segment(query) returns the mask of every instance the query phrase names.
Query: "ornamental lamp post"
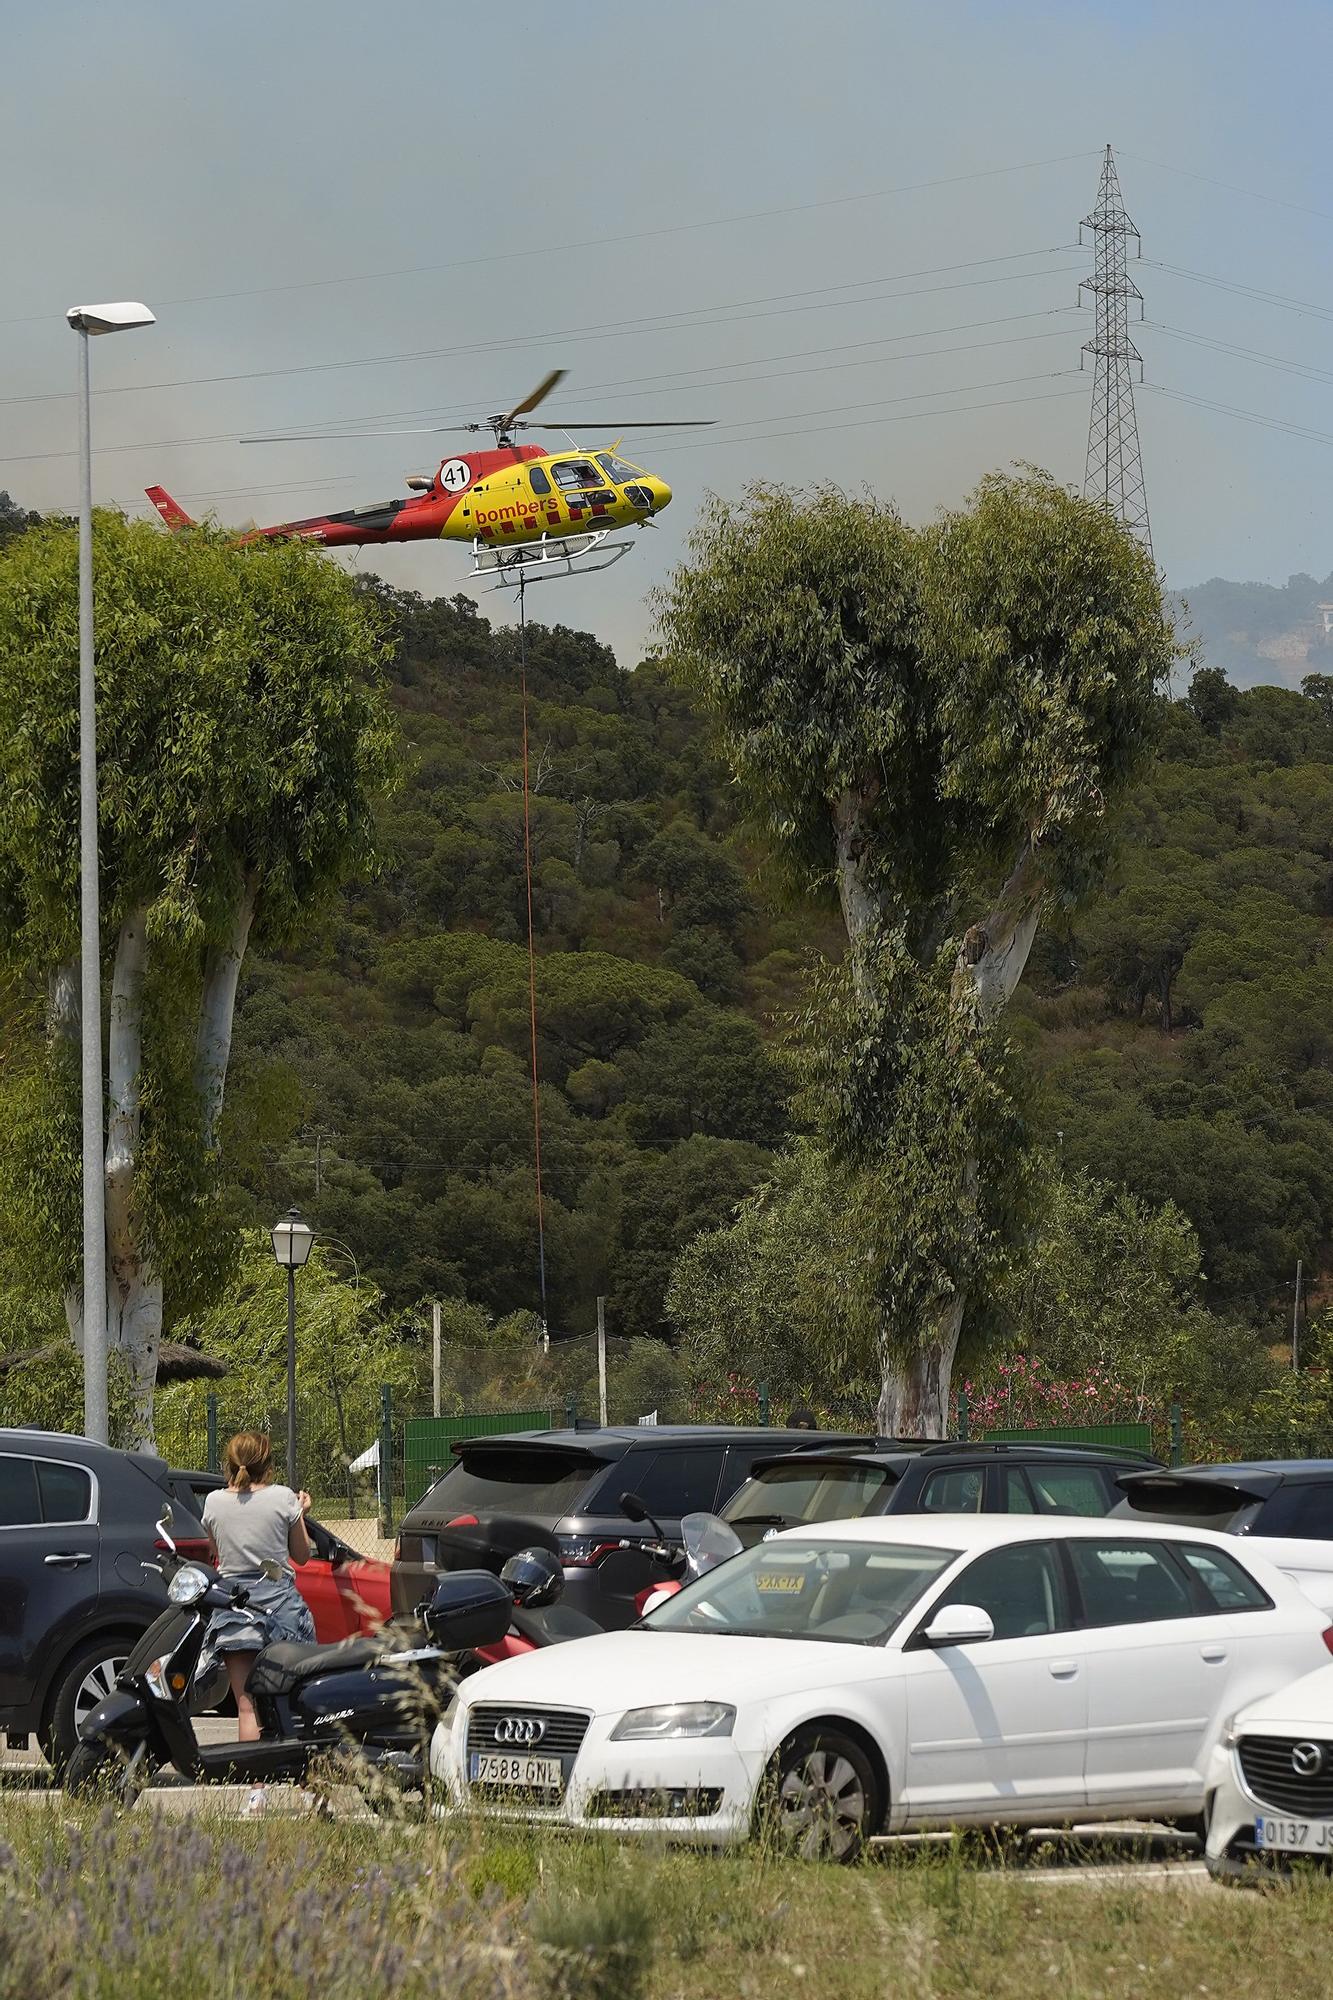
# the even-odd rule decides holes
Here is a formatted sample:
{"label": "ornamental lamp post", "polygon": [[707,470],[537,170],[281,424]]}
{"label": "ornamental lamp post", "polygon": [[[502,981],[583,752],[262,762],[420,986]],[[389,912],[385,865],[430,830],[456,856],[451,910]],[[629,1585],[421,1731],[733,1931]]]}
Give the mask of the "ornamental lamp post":
{"label": "ornamental lamp post", "polygon": [[294,1207],[284,1218],[272,1226],[271,1235],[276,1262],[287,1272],[288,1304],[287,1339],[287,1479],[293,1490],[297,1490],[296,1449],[296,1315],[295,1286],[296,1272],[308,1261],[313,1243],[313,1231]]}
{"label": "ornamental lamp post", "polygon": [[126,301],[69,308],[65,319],[79,337],[78,377],[80,485],[79,530],[79,687],[81,1067],[82,1126],[84,1428],[87,1436],[102,1444],[109,1441],[104,1152],[105,1148],[101,1026],[99,869],[92,543],[92,501],[89,339],[93,337],[152,325],[156,316],[142,302]]}

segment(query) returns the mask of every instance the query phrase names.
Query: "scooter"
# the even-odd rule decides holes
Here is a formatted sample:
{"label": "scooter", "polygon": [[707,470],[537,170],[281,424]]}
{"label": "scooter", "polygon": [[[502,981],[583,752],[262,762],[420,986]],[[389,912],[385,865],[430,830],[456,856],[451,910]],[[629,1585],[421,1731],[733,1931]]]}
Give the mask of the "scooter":
{"label": "scooter", "polygon": [[[130,1804],[157,1768],[170,1764],[195,1784],[302,1780],[317,1760],[346,1755],[405,1787],[420,1782],[424,1747],[456,1684],[459,1656],[504,1639],[515,1611],[511,1592],[489,1571],[442,1573],[430,1601],[418,1608],[419,1635],[402,1627],[325,1645],[276,1643],[259,1652],[247,1686],[261,1723],[258,1741],[200,1745],[190,1711],[190,1687],[214,1610],[245,1606],[249,1591],[199,1563],[181,1561],[170,1535],[171,1509],[156,1524],[167,1546],[167,1608],[132,1649],[110,1695],[86,1718],[63,1780],[71,1794],[106,1788]],[[280,1578],[280,1567],[269,1564],[263,1573]]]}

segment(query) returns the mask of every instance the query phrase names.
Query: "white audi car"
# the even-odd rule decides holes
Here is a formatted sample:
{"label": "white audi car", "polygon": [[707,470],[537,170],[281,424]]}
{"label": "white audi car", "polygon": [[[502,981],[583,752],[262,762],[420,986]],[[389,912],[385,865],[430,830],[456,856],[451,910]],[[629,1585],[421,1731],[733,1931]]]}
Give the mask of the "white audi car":
{"label": "white audi car", "polygon": [[454,1808],[585,1828],[733,1843],[761,1825],[798,1851],[851,1858],[872,1833],[944,1826],[1146,1816],[1199,1820],[1211,1750],[1226,1717],[1329,1659],[1333,1628],[1297,1585],[1249,1549],[1211,1532],[1041,1516],[886,1516],[789,1531],[759,1543],[686,1587],[634,1629],[571,1641],[490,1667],[466,1680],[432,1744],[432,1766]]}
{"label": "white audi car", "polygon": [[1333,1864],[1333,1665],[1328,1665],[1245,1708],[1226,1725],[1213,1752],[1206,1784],[1206,1860],[1214,1874],[1260,1877],[1252,1864],[1265,1860],[1283,1869],[1299,1857]]}

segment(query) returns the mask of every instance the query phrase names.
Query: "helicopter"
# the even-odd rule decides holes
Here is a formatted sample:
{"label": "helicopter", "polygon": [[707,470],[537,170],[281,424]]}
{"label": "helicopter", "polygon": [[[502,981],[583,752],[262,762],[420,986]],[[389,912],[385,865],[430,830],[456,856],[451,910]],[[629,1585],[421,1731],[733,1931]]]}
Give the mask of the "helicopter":
{"label": "helicopter", "polygon": [[[519,430],[569,430],[558,423],[527,421],[567,372],[556,369],[509,411],[457,427],[475,433],[491,430],[495,445],[443,459],[434,473],[407,477],[411,496],[252,530],[238,540],[298,539],[333,548],[443,539],[471,543],[474,576],[497,575],[503,584],[607,568],[633,547],[632,541],[611,539],[619,529],[650,526],[673,497],[668,483],[619,455],[619,437],[607,448],[550,450],[542,445],[515,443]],[[170,530],[183,531],[197,524],[163,487],[153,485],[145,492]],[[340,431],[337,437],[437,434],[452,427],[439,425],[370,432]],[[241,439],[243,443],[269,443],[330,434],[288,432]],[[700,427],[714,420],[674,420],[632,425],[651,428]]]}

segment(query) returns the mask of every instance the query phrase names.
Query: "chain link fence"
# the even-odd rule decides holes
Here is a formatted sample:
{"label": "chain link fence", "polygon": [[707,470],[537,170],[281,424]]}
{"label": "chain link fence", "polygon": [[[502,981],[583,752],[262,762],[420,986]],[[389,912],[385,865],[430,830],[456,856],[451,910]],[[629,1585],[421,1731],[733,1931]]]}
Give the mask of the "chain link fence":
{"label": "chain link fence", "polygon": [[[364,1552],[384,1554],[402,1514],[449,1468],[455,1444],[469,1436],[590,1426],[601,1420],[603,1386],[596,1335],[541,1344],[527,1341],[474,1347],[445,1343],[440,1350],[438,1416],[433,1387],[363,1384],[337,1390],[301,1388],[297,1403],[297,1479],[313,1496],[316,1514]],[[683,1361],[660,1340],[632,1338],[605,1342],[605,1410],[610,1424],[693,1423],[785,1425],[798,1407],[811,1408],[818,1430],[873,1436],[876,1430],[874,1396],[854,1391],[838,1403],[770,1393],[769,1384],[732,1374],[708,1383],[692,1379]],[[1177,1404],[1138,1411],[1087,1409],[1085,1424],[1002,1424],[992,1402],[984,1422],[962,1392],[955,1399],[949,1435],[959,1440],[1081,1443],[1148,1453],[1169,1465],[1260,1459],[1333,1458],[1333,1431],[1300,1428],[1287,1419],[1214,1433]],[[246,1399],[223,1384],[179,1384],[159,1398],[157,1449],[176,1468],[219,1470],[227,1438],[240,1428],[266,1431],[272,1439],[279,1477],[287,1477],[285,1398]]]}

